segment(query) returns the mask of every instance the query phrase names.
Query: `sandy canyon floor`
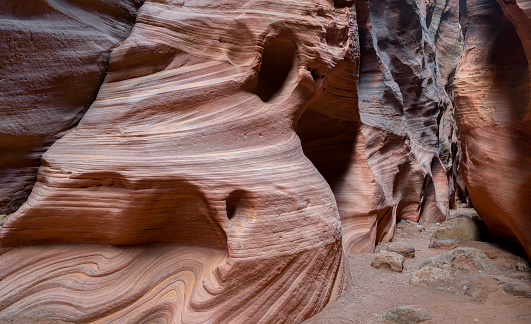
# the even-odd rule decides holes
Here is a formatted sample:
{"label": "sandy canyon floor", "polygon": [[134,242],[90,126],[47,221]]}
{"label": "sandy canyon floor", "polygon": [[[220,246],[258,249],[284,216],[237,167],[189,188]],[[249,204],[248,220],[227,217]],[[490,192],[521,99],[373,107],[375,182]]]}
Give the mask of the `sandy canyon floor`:
{"label": "sandy canyon floor", "polygon": [[[431,314],[432,319],[422,323],[531,323],[531,298],[510,295],[501,288],[508,282],[520,282],[531,284],[531,273],[527,262],[520,256],[522,252],[510,251],[509,247],[495,243],[472,241],[447,244],[442,248],[429,248],[430,238],[439,225],[430,225],[424,228],[401,222],[398,226],[395,241],[408,243],[414,246],[416,250],[415,258],[406,258],[403,272],[378,269],[371,266],[376,254],[366,253],[348,254],[353,282],[351,289],[337,301],[329,305],[321,312],[303,323],[308,324],[343,323],[394,323],[383,318],[383,314],[395,307],[407,305],[421,305]],[[457,276],[450,280],[427,286],[410,284],[410,277],[426,259],[440,254],[458,247],[472,247],[482,250],[501,271],[494,274],[487,274],[477,271]],[[473,212],[473,210],[460,209],[452,211],[453,215]],[[465,294],[466,288],[472,286],[475,290],[474,297]],[[377,246],[376,251],[385,250],[386,244]],[[526,265],[525,269],[517,270],[517,263]]]}

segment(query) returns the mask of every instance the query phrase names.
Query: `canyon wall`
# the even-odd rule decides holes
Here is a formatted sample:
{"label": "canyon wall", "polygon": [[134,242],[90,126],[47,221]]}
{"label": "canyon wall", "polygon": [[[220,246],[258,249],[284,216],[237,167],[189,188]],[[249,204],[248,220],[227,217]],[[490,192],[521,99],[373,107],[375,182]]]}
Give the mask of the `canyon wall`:
{"label": "canyon wall", "polygon": [[129,35],[141,0],[89,0],[85,1],[47,0],[32,0],[28,1],[6,0],[0,3],[0,105],[0,180],[0,214],[13,213],[26,200],[35,182],[42,154],[58,139],[75,126],[94,100],[106,73],[109,53]]}
{"label": "canyon wall", "polygon": [[445,221],[455,190],[468,191],[477,210],[495,236],[521,243],[529,254],[531,161],[528,58],[531,50],[531,32],[526,2],[483,0],[234,1],[176,0],[122,1],[103,0],[85,1],[46,0],[30,5],[11,0],[0,4],[2,96],[0,100],[0,177],[5,184],[0,190],[0,224],[0,319],[38,317],[71,322],[298,322],[310,317],[343,293],[351,279],[345,252],[372,251],[376,243],[393,240],[397,221],[403,219],[423,223]]}
{"label": "canyon wall", "polygon": [[524,247],[528,255],[531,255],[531,204],[528,199],[531,195],[531,126],[529,68],[531,24],[526,1],[511,2],[479,0],[475,1],[467,0],[462,8],[461,24],[465,35],[465,45],[455,83],[455,98],[457,109],[457,122],[461,136],[463,159],[461,166],[465,181],[474,206],[495,238],[519,243]]}
{"label": "canyon wall", "polygon": [[356,8],[360,45],[360,65],[340,67],[356,77],[336,76],[341,81],[338,85],[326,77],[325,84],[331,98],[313,103],[299,122],[299,133],[305,153],[329,183],[334,193],[342,221],[344,246],[349,251],[373,251],[375,243],[392,240],[397,220],[404,219],[422,223],[444,221],[449,212],[449,198],[454,192],[455,176],[452,170],[457,154],[458,141],[455,129],[454,110],[449,94],[462,45],[462,36],[459,25],[459,7],[455,1],[439,1],[429,4],[411,1],[374,1],[356,1]]}
{"label": "canyon wall", "polygon": [[[356,64],[357,36],[349,34],[356,19],[354,9],[327,1],[290,2],[280,1],[197,1],[146,1],[140,9],[130,36],[110,54],[108,73],[96,99],[75,128],[53,144],[42,157],[38,180],[25,204],[8,217],[0,232],[3,250],[0,317],[37,316],[68,321],[141,322],[155,319],[167,322],[297,322],[309,317],[340,295],[348,285],[350,275],[343,251],[340,219],[331,189],[303,152],[295,129],[297,121],[309,104],[323,93],[322,78],[341,64]],[[73,248],[72,243],[99,243]]]}

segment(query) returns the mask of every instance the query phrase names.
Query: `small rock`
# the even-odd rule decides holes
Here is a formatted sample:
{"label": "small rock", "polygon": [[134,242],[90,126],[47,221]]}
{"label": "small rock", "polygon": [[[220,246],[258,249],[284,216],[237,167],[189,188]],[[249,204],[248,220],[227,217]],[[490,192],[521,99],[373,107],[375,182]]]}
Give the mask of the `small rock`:
{"label": "small rock", "polygon": [[516,262],[516,269],[519,271],[527,271],[528,268],[526,264],[522,262],[518,262],[517,264]]}
{"label": "small rock", "polygon": [[482,224],[478,221],[465,216],[461,216],[449,219],[446,221],[435,231],[430,240],[430,247],[435,247],[434,245],[437,241],[450,242],[473,241],[480,241],[485,235],[482,233],[485,231]]}
{"label": "small rock", "polygon": [[503,286],[503,290],[509,294],[510,295],[517,296],[521,296],[529,298],[531,298],[531,288],[529,285],[519,282],[508,282]]}
{"label": "small rock", "polygon": [[428,266],[426,266],[417,271],[411,276],[410,281],[410,285],[419,285],[417,284],[429,285],[435,283],[442,282],[452,278],[449,270]]}
{"label": "small rock", "polygon": [[384,314],[384,318],[391,321],[402,324],[407,324],[418,323],[426,321],[432,318],[428,311],[424,307],[415,305],[410,305],[406,306],[400,306],[392,309]]}
{"label": "small rock", "polygon": [[403,270],[403,265],[405,260],[404,256],[394,252],[380,251],[376,256],[371,265],[372,266],[379,269],[382,268],[387,268],[393,271],[400,272]]}
{"label": "small rock", "polygon": [[399,242],[394,242],[387,246],[387,251],[392,252],[398,253],[406,258],[414,258],[415,256],[415,248],[411,245],[407,243]]}
{"label": "small rock", "polygon": [[480,276],[475,278],[470,282],[465,290],[464,294],[471,297],[475,298],[479,300],[486,298],[496,292],[499,288],[497,284],[496,278],[494,278],[487,276]]}
{"label": "small rock", "polygon": [[399,223],[408,225],[413,226],[418,229],[419,232],[421,232],[425,230],[424,226],[421,225],[417,223],[412,221],[406,220],[403,219],[402,221],[401,219]]}

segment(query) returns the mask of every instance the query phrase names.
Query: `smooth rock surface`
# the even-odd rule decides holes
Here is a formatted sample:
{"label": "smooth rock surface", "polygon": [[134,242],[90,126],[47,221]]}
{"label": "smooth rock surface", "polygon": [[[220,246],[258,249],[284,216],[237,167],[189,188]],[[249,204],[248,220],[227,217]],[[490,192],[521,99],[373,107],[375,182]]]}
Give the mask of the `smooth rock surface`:
{"label": "smooth rock surface", "polygon": [[[308,106],[334,84],[337,65],[358,65],[354,9],[327,1],[159,1],[144,2],[130,36],[109,55],[109,72],[94,101],[76,128],[61,138],[43,155],[38,180],[26,203],[8,218],[0,230],[1,246],[13,248],[0,256],[0,263],[14,264],[0,269],[1,283],[0,318],[32,315],[67,321],[144,322],[163,320],[167,322],[299,322],[315,314],[344,291],[350,280],[342,246],[341,222],[333,193],[326,181],[304,154],[296,132],[297,122]],[[175,253],[160,255],[150,252],[150,243],[177,245]],[[70,243],[97,243],[80,255]],[[52,250],[42,250],[38,243],[63,243]],[[24,282],[15,280],[22,273],[26,273]],[[106,256],[109,248],[117,257]],[[124,246],[114,251],[108,245]]]}
{"label": "smooth rock surface", "polygon": [[108,69],[108,58],[111,50],[119,46],[129,34],[135,21],[137,11],[144,0],[32,0],[28,1],[12,0],[2,0],[0,4],[0,181],[0,214],[8,214],[17,210],[26,200],[37,178],[41,157],[52,144],[75,126],[95,99]]}
{"label": "smooth rock surface", "polygon": [[460,61],[455,80],[455,99],[457,124],[460,132],[463,158],[460,168],[474,206],[494,237],[522,245],[529,256],[531,251],[531,205],[528,200],[531,195],[531,136],[530,86],[529,71],[531,23],[526,8],[528,1],[466,0],[461,9],[461,23],[465,37],[464,51]]}

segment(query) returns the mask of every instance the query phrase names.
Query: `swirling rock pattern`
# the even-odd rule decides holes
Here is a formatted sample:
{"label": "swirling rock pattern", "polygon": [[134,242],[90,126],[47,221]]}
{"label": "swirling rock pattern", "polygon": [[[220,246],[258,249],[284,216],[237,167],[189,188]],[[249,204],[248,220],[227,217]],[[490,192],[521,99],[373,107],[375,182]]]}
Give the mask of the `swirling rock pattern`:
{"label": "swirling rock pattern", "polygon": [[531,255],[531,205],[528,198],[531,194],[531,127],[529,65],[529,36],[531,32],[530,21],[528,17],[527,2],[523,1],[514,2],[478,1],[467,0],[466,5],[466,15],[461,23],[466,27],[464,52],[460,62],[455,84],[455,94],[457,110],[457,121],[462,141],[463,160],[462,169],[467,188],[477,211],[494,236],[522,244],[528,255]]}
{"label": "swirling rock pattern", "polygon": [[73,1],[59,0],[5,0],[0,3],[0,81],[0,157],[0,214],[12,213],[26,200],[36,179],[41,156],[49,147],[56,140],[77,124],[95,98],[107,70],[107,59],[111,49],[117,47],[128,35],[133,25],[137,10],[143,0],[77,0]]}
{"label": "swirling rock pattern", "polygon": [[[343,255],[340,219],[332,190],[304,154],[295,130],[298,119],[310,103],[326,93],[322,76],[333,74],[337,64],[354,64],[357,40],[351,32],[355,11],[344,4],[321,1],[288,2],[282,1],[147,1],[141,8],[129,38],[110,55],[109,71],[97,97],[76,128],[60,139],[43,155],[38,180],[26,203],[7,219],[0,232],[3,247],[49,243],[91,243],[123,245],[159,243],[206,247],[214,252],[182,247],[164,248],[139,248],[79,247],[88,254],[78,255],[67,247],[41,248],[25,247],[9,250],[1,256],[2,263],[19,264],[18,259],[41,258],[23,268],[4,267],[2,277],[15,278],[25,271],[28,275],[25,288],[43,276],[42,284],[23,293],[13,292],[11,278],[0,285],[8,300],[1,304],[0,317],[28,315],[71,321],[168,322],[298,322],[316,313],[345,289],[350,277]],[[144,269],[151,254],[160,255],[149,268]],[[115,293],[105,294],[101,287],[106,286]],[[144,283],[135,273],[144,270]],[[174,266],[170,280],[166,268]],[[73,256],[63,263],[62,255]],[[62,309],[63,300],[71,301]]]}

